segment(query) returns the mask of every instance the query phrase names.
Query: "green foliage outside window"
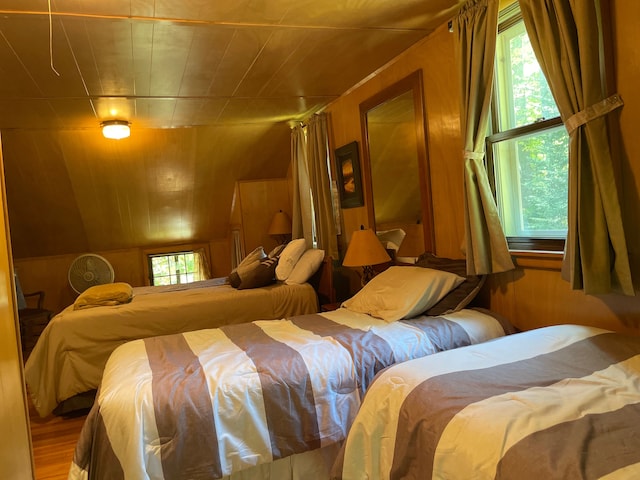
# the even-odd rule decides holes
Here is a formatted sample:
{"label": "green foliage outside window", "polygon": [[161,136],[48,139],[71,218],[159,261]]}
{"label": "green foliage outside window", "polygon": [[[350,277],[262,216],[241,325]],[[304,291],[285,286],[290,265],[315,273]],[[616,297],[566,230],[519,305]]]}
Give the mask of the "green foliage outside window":
{"label": "green foliage outside window", "polygon": [[535,56],[521,19],[499,33],[496,54],[496,87],[494,93],[494,133],[488,139],[489,147],[488,152],[493,163],[495,176],[496,198],[506,236],[514,237],[564,238],[567,230],[568,176],[568,135],[560,120],[557,106]]}
{"label": "green foliage outside window", "polygon": [[568,166],[568,141],[566,132],[563,127],[519,142],[520,150],[518,156],[520,167],[520,174],[523,217],[523,230],[529,232],[543,232],[558,231],[563,237],[567,230]]}
{"label": "green foliage outside window", "polygon": [[201,279],[198,262],[196,256],[193,252],[182,252],[150,256],[150,262],[153,279],[152,285],[169,285],[185,283],[190,283]]}

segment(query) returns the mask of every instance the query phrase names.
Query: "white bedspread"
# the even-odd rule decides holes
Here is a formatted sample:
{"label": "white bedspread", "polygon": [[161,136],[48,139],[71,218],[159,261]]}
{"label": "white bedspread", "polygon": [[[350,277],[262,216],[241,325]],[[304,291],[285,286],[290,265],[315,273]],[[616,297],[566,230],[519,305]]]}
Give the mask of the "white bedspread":
{"label": "white bedspread", "polygon": [[69,479],[104,478],[120,478],[125,471],[126,478],[181,479],[213,479],[339,443],[344,439],[359,406],[362,393],[378,372],[391,364],[504,335],[503,327],[493,316],[477,311],[465,310],[442,317],[422,317],[390,323],[341,308],[336,311],[272,321],[261,321],[130,342],[118,348],[109,359],[96,402],[85,424]]}
{"label": "white bedspread", "polygon": [[333,478],[346,480],[419,478],[432,479],[516,479],[520,480],[575,479],[640,479],[640,337],[620,334],[590,327],[571,325],[560,325],[530,331],[393,366],[377,377],[369,389],[343,448],[343,454],[336,464]]}

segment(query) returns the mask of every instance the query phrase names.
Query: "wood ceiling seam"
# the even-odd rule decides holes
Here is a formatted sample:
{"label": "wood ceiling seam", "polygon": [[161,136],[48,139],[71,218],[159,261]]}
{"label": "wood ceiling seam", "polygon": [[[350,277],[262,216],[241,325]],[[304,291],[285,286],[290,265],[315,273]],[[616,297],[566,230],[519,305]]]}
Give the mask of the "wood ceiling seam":
{"label": "wood ceiling seam", "polygon": [[[237,28],[278,28],[291,29],[314,30],[357,31],[378,31],[401,32],[428,32],[432,30],[428,28],[376,26],[351,26],[329,25],[295,24],[248,22],[194,19],[190,19],[166,17],[154,17],[135,15],[118,15],[96,14],[73,12],[54,12],[51,12],[51,16],[112,20],[121,20],[162,23],[203,25],[216,26],[221,26]],[[40,16],[48,16],[49,12],[28,11],[24,11],[0,9],[0,15],[17,15]]]}
{"label": "wood ceiling seam", "polygon": [[208,85],[207,90],[208,93],[212,91],[222,65],[225,59],[228,55],[232,44],[234,40],[236,35],[235,29],[231,36],[224,47],[224,51],[219,61]]}
{"label": "wood ceiling seam", "polygon": [[[228,55],[232,44],[237,34],[237,30],[234,30],[233,34],[225,46],[224,52],[221,58],[216,67],[216,70],[213,75],[207,89],[208,94],[214,88],[214,84],[218,76],[221,67]],[[223,113],[227,107],[229,102],[228,98],[224,103],[224,104],[219,111],[214,121],[214,122],[218,123]],[[216,95],[215,98],[222,98]]]}
{"label": "wood ceiling seam", "polygon": [[339,96],[338,94],[298,95],[300,94],[263,96],[237,95],[236,96],[228,95],[213,96],[209,95],[187,95],[183,96],[159,95],[144,95],[124,94],[114,95],[108,94],[102,95],[90,94],[86,96],[68,96],[64,97],[54,96],[44,96],[39,97],[27,96],[15,96],[11,99],[18,100],[48,100],[64,98],[66,100],[77,100],[120,99],[130,99],[135,96],[135,98],[143,100],[196,100],[219,99],[230,99],[248,100],[261,99],[266,100],[297,99],[306,98],[322,100]]}
{"label": "wood ceiling seam", "polygon": [[0,29],[0,35],[4,40],[7,46],[11,51],[17,61],[22,67],[27,76],[29,77],[38,91],[39,91],[43,97],[44,93],[33,76],[30,71],[24,63],[15,49],[11,43],[6,37],[4,33]]}
{"label": "wood ceiling seam", "polygon": [[[277,73],[281,71],[286,63],[302,48],[306,41],[309,34],[307,33],[302,40],[297,44],[296,48],[291,51],[290,53],[282,63],[280,67],[275,71],[273,76],[269,82],[270,82],[275,78]],[[308,51],[302,55],[296,65],[300,65],[303,61],[306,58],[312,53]],[[283,80],[286,76],[275,85],[272,90],[274,90],[283,84]],[[263,89],[261,89],[259,93],[260,94],[262,93]],[[301,98],[312,98],[305,96]],[[338,96],[336,94],[336,99]]]}
{"label": "wood ceiling seam", "polygon": [[[88,40],[87,43],[90,53],[93,65],[99,85],[100,91],[104,93],[105,90],[103,84],[102,77],[99,73],[99,68],[92,42],[90,41],[91,37],[88,31],[86,21],[83,24],[85,34]],[[97,109],[95,103],[96,99],[89,97],[89,102],[96,118],[100,118],[98,116]],[[89,94],[88,88],[86,85],[86,80],[78,64],[78,71],[84,86],[85,86],[85,92]],[[76,56],[74,52],[72,51],[73,59],[77,62]],[[70,40],[68,39],[69,48],[72,50]]]}
{"label": "wood ceiling seam", "polygon": [[249,66],[245,70],[245,72],[242,77],[237,83],[233,91],[231,96],[235,97],[237,92],[241,85],[247,77],[249,73],[253,68],[260,57],[264,51],[267,45],[273,37],[273,32],[271,32],[268,37],[263,43],[259,50],[254,56]]}
{"label": "wood ceiling seam", "polygon": [[[262,93],[266,90],[267,86],[274,81],[274,80],[278,75],[284,68],[284,67],[289,61],[302,47],[304,41],[300,41],[295,48],[291,50],[287,56],[283,59],[277,69],[274,70],[272,75],[269,79],[258,91],[257,95],[262,98],[269,98],[267,97],[262,97]],[[276,87],[283,83],[281,80]]]}
{"label": "wood ceiling seam", "polygon": [[[196,35],[192,31],[191,38],[187,58],[184,64],[182,75],[180,82],[179,95],[182,90],[189,70],[189,60],[191,57],[193,50]],[[176,116],[178,107],[178,103],[177,98],[174,102],[173,109],[171,116],[171,121],[173,125],[176,120]],[[199,109],[199,111],[202,111],[202,104]]]}
{"label": "wood ceiling seam", "polygon": [[[68,34],[67,30],[63,22],[61,20],[60,26],[64,35],[66,43],[68,47],[78,74],[80,78],[84,90],[86,95],[89,96],[89,90],[83,74],[82,73],[76,54],[71,44]],[[92,108],[97,119],[97,113],[91,101]],[[60,75],[56,72],[55,72],[58,76]],[[53,51],[51,54],[53,55]],[[93,57],[93,50],[92,55]],[[53,64],[53,58],[52,61]]]}

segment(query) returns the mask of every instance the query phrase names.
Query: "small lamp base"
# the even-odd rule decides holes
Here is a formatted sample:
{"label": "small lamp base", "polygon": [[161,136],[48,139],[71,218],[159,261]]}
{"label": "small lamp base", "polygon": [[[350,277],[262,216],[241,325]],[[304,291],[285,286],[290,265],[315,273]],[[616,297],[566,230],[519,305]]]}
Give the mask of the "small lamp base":
{"label": "small lamp base", "polygon": [[372,266],[364,266],[363,268],[361,280],[361,285],[364,287],[376,274]]}

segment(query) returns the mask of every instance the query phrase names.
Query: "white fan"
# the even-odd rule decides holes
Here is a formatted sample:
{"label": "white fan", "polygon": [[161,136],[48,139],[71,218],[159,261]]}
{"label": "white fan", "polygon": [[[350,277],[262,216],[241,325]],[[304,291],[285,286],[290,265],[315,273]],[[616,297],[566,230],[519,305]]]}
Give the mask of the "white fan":
{"label": "white fan", "polygon": [[76,258],[72,263],[69,269],[68,276],[69,282],[72,288],[79,294],[88,288],[92,286],[110,283],[114,282],[114,271],[110,263],[102,256],[95,254],[83,254]]}

